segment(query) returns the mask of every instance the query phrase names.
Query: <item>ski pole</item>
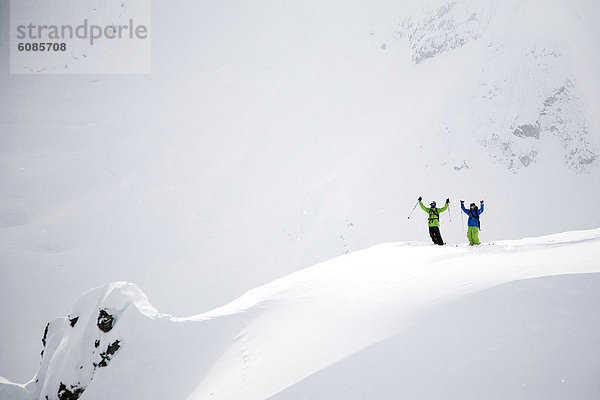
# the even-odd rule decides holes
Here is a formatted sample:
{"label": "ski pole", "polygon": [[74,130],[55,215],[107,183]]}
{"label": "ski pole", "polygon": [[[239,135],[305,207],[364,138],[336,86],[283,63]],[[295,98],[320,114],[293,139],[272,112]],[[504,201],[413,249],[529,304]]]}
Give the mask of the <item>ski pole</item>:
{"label": "ski pole", "polygon": [[449,219],[450,223],[452,221],[451,217],[450,204],[449,202],[448,205]]}
{"label": "ski pole", "polygon": [[417,201],[411,212],[408,217],[409,220],[410,218],[412,215],[412,214],[416,208],[416,207],[419,203],[419,201]]}
{"label": "ski pole", "polygon": [[459,213],[461,214],[461,224],[463,232],[464,232],[464,221],[463,212]]}

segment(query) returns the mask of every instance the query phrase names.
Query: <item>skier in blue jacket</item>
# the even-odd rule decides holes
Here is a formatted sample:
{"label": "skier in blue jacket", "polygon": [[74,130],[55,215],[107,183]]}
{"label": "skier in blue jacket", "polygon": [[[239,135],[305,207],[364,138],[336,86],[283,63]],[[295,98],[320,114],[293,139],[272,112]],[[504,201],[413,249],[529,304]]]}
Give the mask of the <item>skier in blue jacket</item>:
{"label": "skier in blue jacket", "polygon": [[463,211],[469,216],[468,223],[468,227],[467,236],[469,240],[470,245],[480,245],[479,236],[480,225],[479,216],[483,213],[484,209],[484,202],[482,199],[480,202],[480,208],[477,207],[475,203],[471,203],[469,209],[467,210],[464,205],[464,201],[461,199],[461,207]]}

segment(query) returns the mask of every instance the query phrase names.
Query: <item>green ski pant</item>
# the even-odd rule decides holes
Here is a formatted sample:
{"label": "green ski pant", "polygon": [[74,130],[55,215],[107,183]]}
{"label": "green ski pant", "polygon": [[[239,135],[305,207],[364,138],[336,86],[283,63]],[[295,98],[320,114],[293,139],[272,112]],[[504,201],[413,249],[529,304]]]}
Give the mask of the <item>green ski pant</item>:
{"label": "green ski pant", "polygon": [[468,228],[467,235],[470,245],[478,245],[480,244],[479,237],[479,228],[475,226],[469,226]]}

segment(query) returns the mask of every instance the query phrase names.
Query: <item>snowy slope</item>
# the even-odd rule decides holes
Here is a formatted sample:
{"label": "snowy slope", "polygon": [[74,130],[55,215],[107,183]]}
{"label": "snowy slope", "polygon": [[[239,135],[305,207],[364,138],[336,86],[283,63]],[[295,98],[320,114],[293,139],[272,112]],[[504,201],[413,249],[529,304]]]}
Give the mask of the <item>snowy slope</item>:
{"label": "snowy slope", "polygon": [[452,222],[443,214],[441,231],[449,244],[465,242],[457,199],[488,201],[481,239],[488,241],[600,227],[600,208],[589,204],[600,197],[599,131],[600,3],[594,0],[520,1],[357,0],[243,1],[171,1],[152,4],[152,75],[8,76],[9,0],[0,0],[0,304],[9,305],[0,309],[0,375],[22,382],[36,370],[35,356],[40,352],[38,328],[67,308],[83,290],[115,281],[137,282],[161,311],[182,316],[215,308],[260,285],[323,260],[388,241],[428,240],[425,217],[419,209],[409,221],[406,217],[420,194],[427,200],[452,198]]}
{"label": "snowy slope", "polygon": [[508,283],[429,310],[417,317],[409,327],[395,335],[317,373],[273,396],[272,400],[293,399],[398,399],[400,395],[404,398],[417,399],[487,399],[491,400],[514,399],[596,399],[600,390],[598,382],[600,352],[596,332],[600,323],[597,308],[600,274],[584,274],[530,279]]}
{"label": "snowy slope", "polygon": [[[76,303],[68,317],[50,322],[41,367],[36,377],[24,387],[0,382],[2,399],[56,398],[59,393],[82,391],[81,399],[264,399],[277,394],[274,398],[327,398],[332,399],[365,398],[351,386],[366,388],[377,398],[397,398],[410,394],[420,399],[459,398],[518,398],[539,399],[562,398],[595,399],[600,393],[596,378],[600,367],[597,333],[600,268],[600,229],[513,241],[501,241],[482,247],[448,246],[443,248],[419,243],[390,243],[342,256],[303,270],[253,290],[224,307],[188,318],[176,318],[157,312],[137,286],[127,283],[114,283],[89,291]],[[394,385],[398,375],[421,378],[421,384]],[[394,367],[394,374],[386,369],[386,363]],[[549,360],[561,364],[548,367]],[[419,371],[409,370],[417,364]]]}

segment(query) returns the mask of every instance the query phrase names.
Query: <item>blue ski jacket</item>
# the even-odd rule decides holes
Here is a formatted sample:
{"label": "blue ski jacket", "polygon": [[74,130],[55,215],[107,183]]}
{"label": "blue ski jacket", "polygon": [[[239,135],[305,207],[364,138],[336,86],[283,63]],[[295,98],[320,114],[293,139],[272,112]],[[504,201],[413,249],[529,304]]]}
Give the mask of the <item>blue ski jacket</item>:
{"label": "blue ski jacket", "polygon": [[469,217],[468,222],[468,226],[472,226],[479,227],[479,221],[477,217],[483,213],[484,209],[484,205],[485,204],[481,203],[481,208],[480,208],[476,210],[472,211],[469,209],[465,208],[464,203],[460,205],[462,209]]}

